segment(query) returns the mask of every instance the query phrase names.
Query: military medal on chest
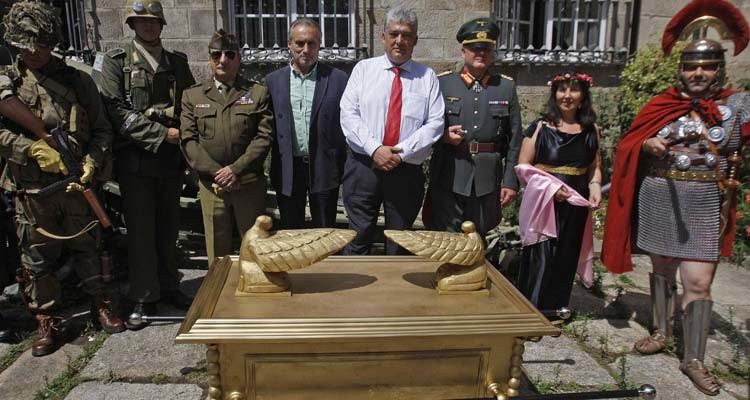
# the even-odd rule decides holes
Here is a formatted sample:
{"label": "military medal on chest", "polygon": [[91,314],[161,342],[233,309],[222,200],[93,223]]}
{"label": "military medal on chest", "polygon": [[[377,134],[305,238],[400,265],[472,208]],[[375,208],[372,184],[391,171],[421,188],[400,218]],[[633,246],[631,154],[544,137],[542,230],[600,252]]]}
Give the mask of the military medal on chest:
{"label": "military medal on chest", "polygon": [[482,86],[478,80],[475,80],[472,86],[472,90],[476,93],[480,93],[483,91],[483,87]]}

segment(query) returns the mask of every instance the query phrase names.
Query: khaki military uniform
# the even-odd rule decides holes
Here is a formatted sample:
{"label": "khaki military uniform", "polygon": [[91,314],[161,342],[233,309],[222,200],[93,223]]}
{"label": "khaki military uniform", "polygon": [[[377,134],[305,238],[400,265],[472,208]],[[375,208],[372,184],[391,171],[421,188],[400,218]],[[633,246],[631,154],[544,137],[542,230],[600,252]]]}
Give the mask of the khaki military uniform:
{"label": "khaki military uniform", "polygon": [[[183,96],[181,122],[181,147],[190,166],[198,173],[200,181],[200,194],[209,263],[215,258],[232,253],[232,232],[235,226],[241,235],[251,227],[256,217],[263,213],[265,206],[266,178],[262,167],[271,145],[273,134],[271,122],[273,114],[269,106],[269,95],[265,86],[238,77],[234,84],[225,95],[218,90],[212,80],[188,89]],[[228,165],[241,183],[239,189],[217,195],[212,188],[213,178],[217,171]]]}
{"label": "khaki military uniform", "polygon": [[[123,197],[124,214],[128,232],[129,299],[135,302],[154,302],[160,299],[161,292],[177,290],[178,284],[176,248],[180,210],[179,201],[185,164],[178,145],[165,142],[168,125],[179,129],[179,110],[183,90],[195,83],[184,55],[163,50],[157,69],[153,68],[132,43],[123,49],[114,49],[96,58],[93,75],[99,85],[110,121],[115,129],[116,174]],[[177,119],[171,120],[146,115],[159,114],[171,107],[175,107],[174,114]]]}
{"label": "khaki military uniform", "polygon": [[[94,229],[69,240],[54,240],[40,234],[34,229],[38,227],[58,235],[75,235],[95,218],[80,192],[66,193],[64,189],[43,197],[37,194],[38,190],[63,179],[64,175],[43,172],[35,160],[27,155],[27,151],[37,138],[9,121],[4,121],[4,129],[0,129],[0,156],[8,160],[3,183],[3,188],[19,190],[16,205],[18,232],[26,281],[25,290],[29,307],[33,312],[47,313],[55,307],[60,299],[60,285],[53,272],[64,249],[76,258],[76,270],[86,291],[94,295],[102,294],[106,288],[101,278],[101,265],[99,255],[99,229]],[[15,94],[31,111],[42,119],[48,130],[60,126],[71,132],[71,150],[79,161],[89,154],[96,166],[95,180],[101,181],[107,178],[106,174],[112,139],[111,127],[105,116],[103,107],[96,86],[89,76],[65,65],[63,61],[54,57],[41,71],[30,71],[20,62],[0,72],[0,98],[4,99]]]}

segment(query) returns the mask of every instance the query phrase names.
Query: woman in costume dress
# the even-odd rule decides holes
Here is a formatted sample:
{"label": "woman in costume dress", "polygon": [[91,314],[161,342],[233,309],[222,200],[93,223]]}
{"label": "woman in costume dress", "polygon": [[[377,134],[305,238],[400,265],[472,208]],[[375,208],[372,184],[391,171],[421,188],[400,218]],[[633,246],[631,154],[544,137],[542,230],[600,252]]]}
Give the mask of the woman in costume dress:
{"label": "woman in costume dress", "polygon": [[[554,77],[551,83],[551,91],[543,116],[532,123],[525,135],[519,157],[519,164],[529,164],[554,176],[588,200],[592,208],[597,208],[601,200],[601,174],[598,148],[599,138],[598,127],[594,124],[596,116],[592,108],[590,90],[593,81],[589,75],[567,72]],[[581,249],[586,221],[590,213],[589,208],[570,204],[566,200],[573,194],[563,186],[553,194],[557,236],[523,247],[518,284],[519,290],[540,310],[555,310],[568,305]]]}

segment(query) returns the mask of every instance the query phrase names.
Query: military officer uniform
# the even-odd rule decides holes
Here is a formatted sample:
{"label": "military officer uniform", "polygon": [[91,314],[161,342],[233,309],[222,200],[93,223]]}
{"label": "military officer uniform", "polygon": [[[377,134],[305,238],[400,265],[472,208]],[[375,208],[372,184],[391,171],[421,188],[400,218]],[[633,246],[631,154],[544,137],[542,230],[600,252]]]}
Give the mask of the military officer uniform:
{"label": "military officer uniform", "polygon": [[[65,186],[49,193],[39,192],[63,180],[68,172],[60,160],[60,154],[44,141],[9,119],[14,116],[7,113],[0,131],[0,156],[8,160],[1,185],[7,190],[16,190],[16,218],[22,257],[24,293],[30,311],[36,315],[39,325],[35,341],[32,346],[32,356],[42,356],[55,351],[59,318],[55,317],[61,296],[61,285],[54,273],[65,253],[75,257],[75,268],[85,291],[95,297],[94,313],[105,330],[112,333],[124,330],[123,322],[112,312],[108,295],[110,286],[103,280],[98,228],[88,229],[96,218],[82,194],[77,191],[66,192]],[[69,146],[74,159],[83,164],[82,184],[88,183],[93,170],[93,182],[106,180],[112,140],[112,130],[104,114],[104,108],[93,80],[88,75],[68,66],[49,51],[61,40],[60,21],[54,8],[39,2],[23,1],[14,4],[3,20],[6,41],[23,50],[12,67],[4,67],[0,74],[0,104],[17,101],[42,121],[46,132],[58,127],[70,132]],[[38,52],[47,55],[48,61],[39,67],[31,68],[23,61],[24,55]]]}
{"label": "military officer uniform", "polygon": [[[272,111],[269,105],[269,93],[265,86],[237,75],[232,85],[222,85],[216,78],[194,86],[185,91],[182,102],[181,129],[181,146],[188,163],[198,174],[200,195],[209,265],[214,258],[233,253],[232,238],[235,227],[241,235],[251,227],[257,217],[265,211],[266,181],[263,166],[272,142]],[[214,34],[208,49],[223,51],[234,51],[239,57],[239,47],[234,36],[221,31]],[[217,171],[228,165],[238,178],[239,188],[226,191],[213,182]]]}
{"label": "military officer uniform", "polygon": [[[500,187],[518,190],[518,182],[513,169],[517,162],[521,139],[521,121],[519,104],[513,80],[507,76],[490,74],[488,70],[482,77],[473,77],[465,67],[459,72],[447,72],[439,76],[440,87],[445,103],[445,127],[460,125],[465,133],[462,141],[457,146],[441,140],[435,145],[430,166],[432,222],[427,224],[431,229],[459,232],[462,221],[470,220],[474,222],[479,233],[483,236],[500,222],[500,206],[499,191]],[[499,30],[494,22],[485,17],[467,22],[462,26],[457,35],[458,41],[465,45],[477,43],[490,43],[494,46]]]}
{"label": "military officer uniform", "polygon": [[[179,201],[186,166],[178,145],[166,141],[168,128],[179,128],[180,101],[184,90],[195,83],[184,54],[163,49],[159,39],[148,44],[137,35],[126,47],[114,49],[98,55],[94,64],[93,75],[99,85],[109,118],[116,132],[115,146],[117,180],[122,193],[125,220],[128,232],[129,301],[136,303],[153,304],[160,299],[185,310],[190,304],[178,289],[176,249],[180,210]],[[126,23],[131,24],[138,18],[158,19],[162,26],[166,25],[160,2],[153,0],[145,4],[138,0],[128,5]]]}

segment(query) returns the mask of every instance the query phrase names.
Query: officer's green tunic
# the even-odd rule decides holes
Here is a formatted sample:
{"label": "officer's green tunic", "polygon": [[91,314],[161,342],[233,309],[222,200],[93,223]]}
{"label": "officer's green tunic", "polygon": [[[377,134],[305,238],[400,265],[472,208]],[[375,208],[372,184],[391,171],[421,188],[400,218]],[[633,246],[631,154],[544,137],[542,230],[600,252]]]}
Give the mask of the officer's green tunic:
{"label": "officer's green tunic", "polygon": [[[440,87],[445,103],[445,126],[461,125],[466,132],[462,145],[454,146],[441,140],[435,146],[430,166],[433,219],[431,229],[459,232],[461,223],[467,219],[475,222],[478,232],[483,235],[499,223],[499,188],[518,189],[518,182],[513,168],[517,163],[522,138],[520,109],[514,81],[499,75],[492,75],[476,82],[482,89],[475,89],[475,83],[467,84],[461,77],[461,73],[449,73],[439,76]],[[495,143],[497,151],[471,154],[467,148],[470,142]]]}
{"label": "officer's green tunic", "polygon": [[[117,177],[123,197],[124,212],[128,233],[129,299],[135,302],[153,302],[159,300],[162,290],[176,290],[178,284],[176,248],[179,220],[179,202],[185,165],[178,145],[166,142],[168,120],[153,121],[144,114],[149,110],[162,110],[175,106],[175,114],[178,118],[182,92],[194,83],[185,55],[163,50],[156,72],[131,42],[126,48],[111,50],[96,60],[93,74],[99,85],[111,121],[116,133],[115,148]],[[179,128],[179,118],[171,121],[175,128]]]}
{"label": "officer's green tunic", "polygon": [[[189,165],[199,174],[200,195],[209,265],[214,257],[232,254],[232,233],[235,226],[241,235],[252,226],[257,216],[265,211],[266,178],[262,168],[273,139],[272,122],[273,114],[269,104],[269,94],[267,88],[261,84],[238,77],[225,97],[216,87],[213,80],[192,87],[184,93],[182,105],[182,137],[181,146]],[[216,171],[228,165],[241,183],[239,189],[217,195],[211,188]]]}

